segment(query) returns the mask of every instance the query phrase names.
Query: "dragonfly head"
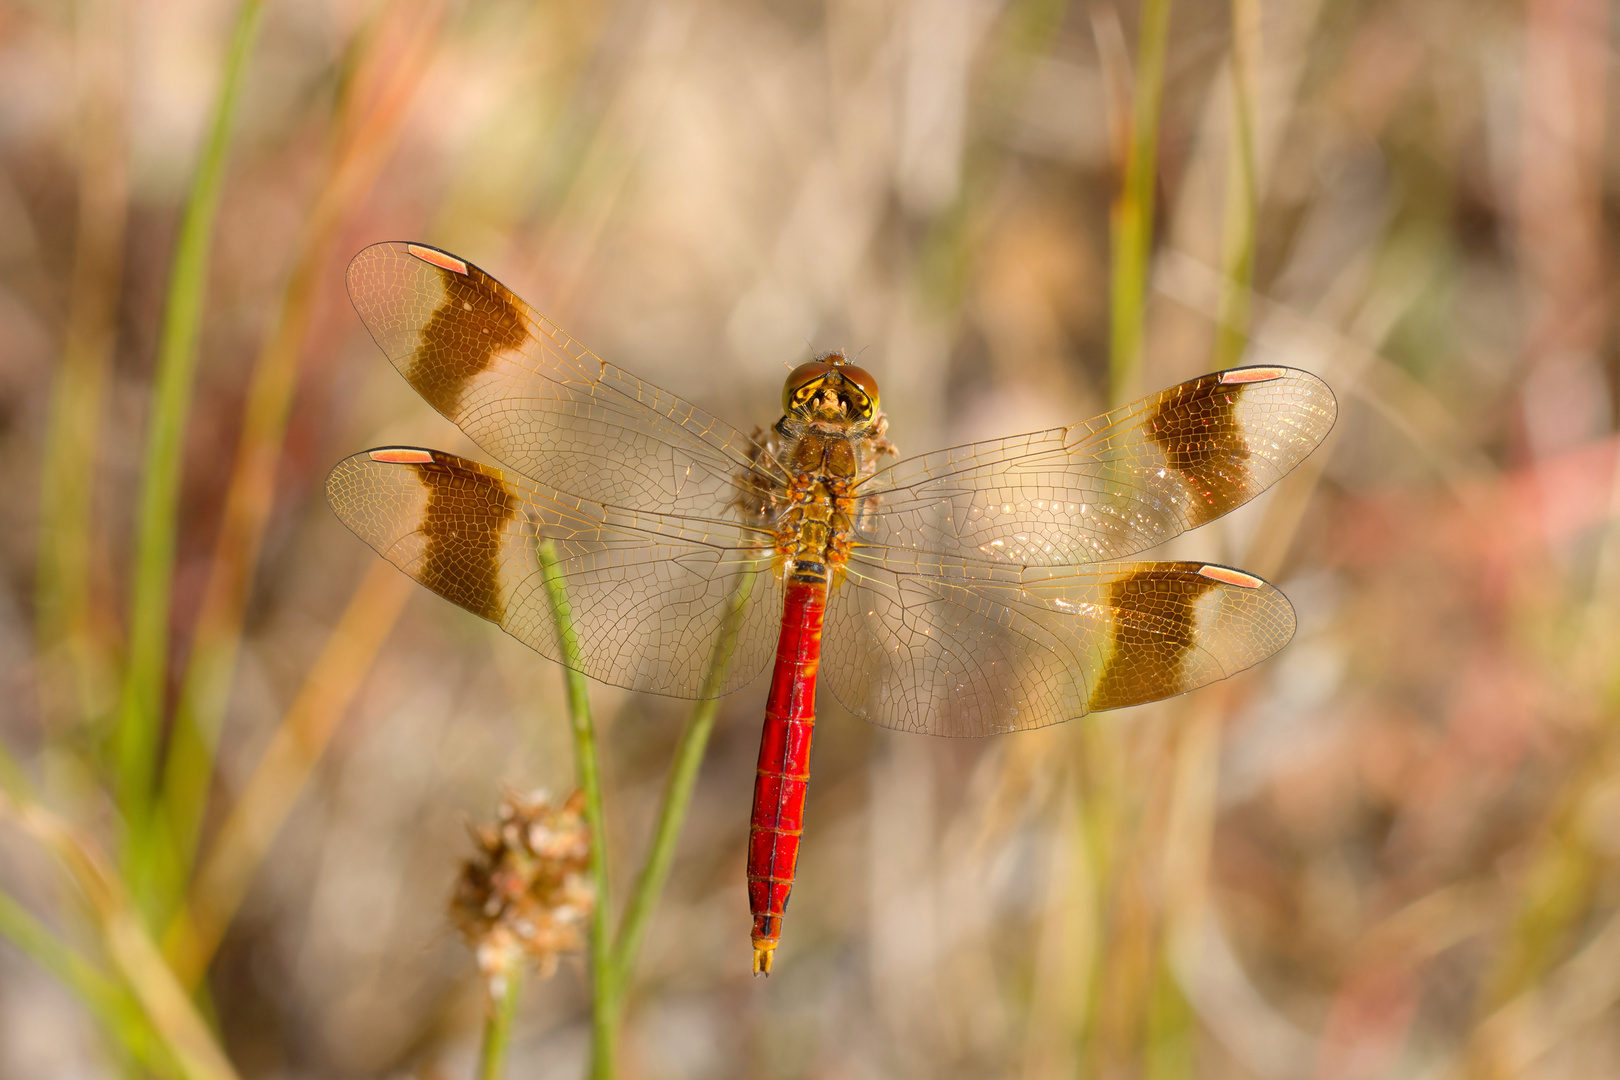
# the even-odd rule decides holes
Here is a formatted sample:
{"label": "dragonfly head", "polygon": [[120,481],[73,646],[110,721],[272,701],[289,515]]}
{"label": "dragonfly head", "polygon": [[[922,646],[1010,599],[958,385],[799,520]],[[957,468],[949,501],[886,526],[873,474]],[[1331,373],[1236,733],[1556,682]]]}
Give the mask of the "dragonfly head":
{"label": "dragonfly head", "polygon": [[875,422],[879,412],[879,394],[876,381],[870,373],[850,363],[842,352],[831,352],[794,369],[787,378],[783,393],[783,412],[808,420],[845,421],[861,428]]}

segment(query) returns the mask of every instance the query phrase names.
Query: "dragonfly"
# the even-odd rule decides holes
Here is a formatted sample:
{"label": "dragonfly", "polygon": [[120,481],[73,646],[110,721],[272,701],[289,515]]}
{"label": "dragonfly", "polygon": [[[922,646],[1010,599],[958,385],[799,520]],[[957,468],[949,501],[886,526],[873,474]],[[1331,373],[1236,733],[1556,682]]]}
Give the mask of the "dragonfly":
{"label": "dragonfly", "polygon": [[1244,670],[1278,652],[1295,633],[1295,612],[1281,591],[1254,574],[1212,562],[1127,560],[1243,504],[1282,478],[1323,440],[1336,419],[1336,400],[1322,379],[1288,366],[1246,366],[1208,374],[1076,425],[972,443],[899,460],[873,375],[835,351],[791,370],[776,423],[747,433],[591,353],[472,262],[424,244],[393,242],[367,247],[351,262],[346,279],[354,307],[382,350],[420,395],[504,467],[419,447],[381,446],[342,460],[326,485],[336,515],[378,553],[436,594],[494,623],[541,654],[606,684],[692,700],[727,695],[772,668],[754,787],[747,857],[754,974],[770,973],[798,863],[819,682],[851,713],[882,728],[964,738],[1025,730],[1181,694]]}

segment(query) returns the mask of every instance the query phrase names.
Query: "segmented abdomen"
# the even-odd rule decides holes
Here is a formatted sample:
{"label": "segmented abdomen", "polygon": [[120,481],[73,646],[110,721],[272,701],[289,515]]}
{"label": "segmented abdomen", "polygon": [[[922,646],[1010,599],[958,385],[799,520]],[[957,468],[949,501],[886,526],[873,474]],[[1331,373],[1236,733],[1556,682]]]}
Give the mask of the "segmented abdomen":
{"label": "segmented abdomen", "polygon": [[754,972],[770,973],[772,953],[779,941],[782,917],[794,879],[802,829],[814,720],[815,687],[827,590],[825,570],[818,575],[794,573],[786,587],[781,631],[763,728],[754,795],[748,855],[748,885],[753,922]]}

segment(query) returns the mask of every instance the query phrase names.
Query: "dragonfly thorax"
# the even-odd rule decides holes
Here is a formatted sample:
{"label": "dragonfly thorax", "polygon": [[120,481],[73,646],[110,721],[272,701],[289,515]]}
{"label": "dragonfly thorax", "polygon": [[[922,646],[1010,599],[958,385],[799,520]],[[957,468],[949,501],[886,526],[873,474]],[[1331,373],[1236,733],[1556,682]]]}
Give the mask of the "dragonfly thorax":
{"label": "dragonfly thorax", "polygon": [[774,459],[788,480],[786,490],[773,500],[774,511],[761,504],[758,508],[771,518],[779,569],[788,575],[822,577],[836,584],[847,560],[861,500],[856,494],[857,485],[875,473],[881,457],[894,451],[886,438],[887,420],[878,412],[868,421],[858,423],[805,416],[806,410],[789,410],[773,427],[760,452]]}
{"label": "dragonfly thorax", "polygon": [[845,561],[853,528],[854,487],[862,477],[860,444],[866,441],[861,433],[824,431],[789,416],[777,425],[776,433],[783,437],[777,449],[790,478],[785,509],[776,523],[777,550],[785,573],[819,576],[839,571]]}

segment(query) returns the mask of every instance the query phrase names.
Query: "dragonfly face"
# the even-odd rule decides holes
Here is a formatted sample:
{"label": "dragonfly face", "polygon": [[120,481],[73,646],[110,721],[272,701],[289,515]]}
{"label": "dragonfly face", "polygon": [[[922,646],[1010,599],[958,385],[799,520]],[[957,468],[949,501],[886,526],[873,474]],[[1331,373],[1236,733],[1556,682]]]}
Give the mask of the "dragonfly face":
{"label": "dragonfly face", "polygon": [[[1275,483],[1318,445],[1337,417],[1332,392],[1314,375],[1287,367],[1247,367],[1204,375],[1084,423],[951,448],[893,462],[875,379],[836,353],[798,367],[786,380],[781,420],[752,436],[595,356],[474,265],[421,244],[380,244],[362,251],[348,270],[350,297],[375,339],[409,382],[506,469],[414,447],[375,448],[338,464],[327,483],[330,502],[346,524],[390,561],[440,595],[494,622],[544,655],[615,686],[687,698],[712,698],[744,685],[776,660],[759,765],[749,857],[756,971],[768,971],[795,867],[818,679],[853,714],[881,726],[936,735],[975,736],[1033,728],[1187,692],[1257,664],[1290,640],[1294,613],[1278,589],[1240,570],[1206,563],[1123,561],[1239,506]],[[566,588],[577,646],[564,649],[549,605],[548,581]]]}
{"label": "dragonfly face", "polygon": [[848,363],[842,352],[833,352],[792,370],[786,381],[783,394],[783,412],[808,421],[841,422],[862,429],[875,422],[880,415],[878,390],[875,378],[865,370]]}

